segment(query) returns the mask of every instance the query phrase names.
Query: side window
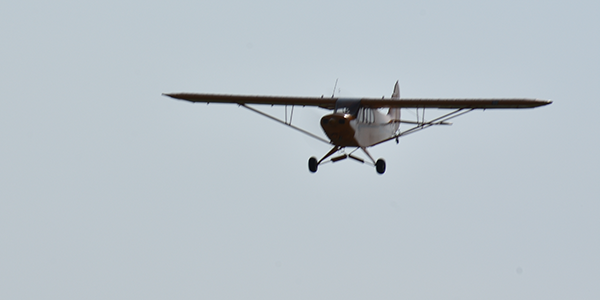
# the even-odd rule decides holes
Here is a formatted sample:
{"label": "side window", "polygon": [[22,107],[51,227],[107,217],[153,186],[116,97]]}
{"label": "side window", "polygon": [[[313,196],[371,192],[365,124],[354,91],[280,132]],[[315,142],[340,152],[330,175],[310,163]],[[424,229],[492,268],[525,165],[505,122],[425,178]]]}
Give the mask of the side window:
{"label": "side window", "polygon": [[368,124],[369,124],[373,123],[374,115],[372,109],[365,109],[364,116],[365,114],[364,122]]}
{"label": "side window", "polygon": [[374,113],[372,109],[362,108],[361,108],[358,113],[357,120],[362,123],[369,124],[374,123]]}

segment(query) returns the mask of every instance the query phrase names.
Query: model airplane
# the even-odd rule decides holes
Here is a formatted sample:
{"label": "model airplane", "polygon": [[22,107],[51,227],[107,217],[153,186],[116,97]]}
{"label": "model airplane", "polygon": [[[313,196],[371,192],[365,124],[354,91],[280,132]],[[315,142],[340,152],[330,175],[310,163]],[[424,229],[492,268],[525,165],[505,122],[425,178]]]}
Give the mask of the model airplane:
{"label": "model airplane", "polygon": [[[332,149],[320,159],[311,156],[308,162],[309,171],[317,172],[318,166],[326,162],[335,162],[348,158],[375,166],[377,173],[382,174],[386,171],[386,165],[383,159],[374,160],[366,148],[396,139],[397,144],[399,138],[435,125],[452,125],[447,121],[476,109],[504,109],[531,108],[547,105],[552,101],[532,99],[400,99],[398,82],[396,82],[391,99],[350,98],[300,97],[256,96],[208,94],[178,93],[162,94],[170,97],[192,102],[213,103],[234,103],[272,119],[326,143],[333,145]],[[329,140],[324,139],[312,133],[291,124],[294,106],[316,106],[334,111],[322,117],[320,123]],[[285,119],[281,120],[247,105],[250,104],[285,105]],[[451,112],[430,120],[425,120],[424,113],[427,108],[452,109]],[[402,108],[411,108],[416,109],[417,121],[412,121],[399,119]],[[370,162],[353,154],[360,148],[369,158]],[[406,130],[399,130],[401,122],[413,126]],[[345,148],[355,148],[346,155]],[[288,106],[292,107],[288,120]],[[340,154],[331,158],[336,152]],[[387,107],[387,112],[381,110]]]}

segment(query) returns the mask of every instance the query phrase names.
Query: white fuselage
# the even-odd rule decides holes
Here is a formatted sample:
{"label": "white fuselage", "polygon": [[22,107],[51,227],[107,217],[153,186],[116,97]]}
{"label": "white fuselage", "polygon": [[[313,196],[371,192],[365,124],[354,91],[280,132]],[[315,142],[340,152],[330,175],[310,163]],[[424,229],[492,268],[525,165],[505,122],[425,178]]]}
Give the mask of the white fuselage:
{"label": "white fuselage", "polygon": [[393,137],[396,133],[399,123],[395,122],[393,117],[389,114],[385,114],[378,110],[372,109],[361,109],[356,119],[350,121],[350,126],[354,129],[355,133],[354,137],[359,147],[368,147]]}

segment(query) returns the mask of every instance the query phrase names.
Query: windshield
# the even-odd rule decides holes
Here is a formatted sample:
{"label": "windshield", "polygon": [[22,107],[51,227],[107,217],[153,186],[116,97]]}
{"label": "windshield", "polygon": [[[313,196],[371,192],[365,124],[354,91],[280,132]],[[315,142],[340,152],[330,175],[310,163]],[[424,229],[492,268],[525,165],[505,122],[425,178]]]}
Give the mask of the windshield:
{"label": "windshield", "polygon": [[360,99],[339,99],[336,101],[334,113],[338,113],[349,114],[356,116],[357,112],[360,107]]}

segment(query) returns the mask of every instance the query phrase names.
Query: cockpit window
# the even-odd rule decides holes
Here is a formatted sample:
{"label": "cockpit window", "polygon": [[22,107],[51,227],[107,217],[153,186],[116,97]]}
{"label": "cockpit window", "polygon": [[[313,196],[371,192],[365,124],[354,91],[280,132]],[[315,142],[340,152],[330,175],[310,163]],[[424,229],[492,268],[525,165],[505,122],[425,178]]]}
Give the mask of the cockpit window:
{"label": "cockpit window", "polygon": [[349,114],[350,114],[350,109],[347,107],[337,107],[334,112],[334,113]]}
{"label": "cockpit window", "polygon": [[336,102],[334,113],[338,113],[349,114],[355,116],[356,116],[360,107],[360,99],[338,99]]}

